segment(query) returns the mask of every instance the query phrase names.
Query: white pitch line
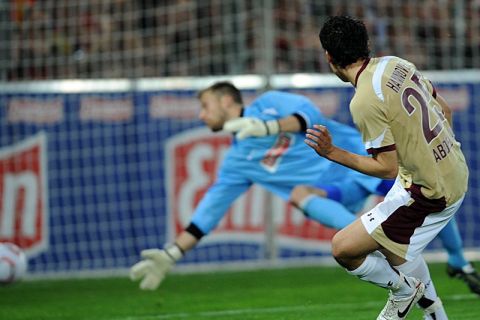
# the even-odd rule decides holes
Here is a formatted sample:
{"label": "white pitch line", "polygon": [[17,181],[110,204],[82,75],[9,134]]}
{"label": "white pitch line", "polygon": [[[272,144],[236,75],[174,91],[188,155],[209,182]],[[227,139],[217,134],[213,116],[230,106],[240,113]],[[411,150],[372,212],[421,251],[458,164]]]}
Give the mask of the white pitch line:
{"label": "white pitch line", "polygon": [[[351,307],[355,308],[360,306],[365,307],[375,307],[382,303],[382,301],[366,301],[368,302],[354,303],[347,303],[325,304],[309,305],[287,306],[283,307],[261,308],[234,309],[228,310],[210,311],[206,311],[183,313],[174,313],[162,315],[148,316],[139,316],[116,318],[111,320],[155,320],[174,319],[206,317],[210,318],[231,316],[234,315],[270,314],[286,312],[301,311],[308,309],[308,310],[313,310],[338,309]],[[462,295],[453,295],[442,297],[442,301],[449,301],[472,300],[479,299],[477,295],[473,294],[464,294]]]}
{"label": "white pitch line", "polygon": [[[273,314],[286,312],[301,311],[306,309],[310,310],[335,308],[342,307],[355,307],[359,305],[358,303],[345,303],[343,304],[307,305],[290,306],[282,307],[260,308],[233,309],[231,310],[207,311],[200,312],[180,313],[152,316],[139,316],[123,318],[117,318],[114,320],[145,320],[150,319],[154,320],[161,319],[180,319],[190,317],[207,317],[211,318],[216,317],[222,317],[236,315],[266,314]],[[378,300],[377,302],[370,302],[362,303],[362,306],[375,306],[379,304]]]}

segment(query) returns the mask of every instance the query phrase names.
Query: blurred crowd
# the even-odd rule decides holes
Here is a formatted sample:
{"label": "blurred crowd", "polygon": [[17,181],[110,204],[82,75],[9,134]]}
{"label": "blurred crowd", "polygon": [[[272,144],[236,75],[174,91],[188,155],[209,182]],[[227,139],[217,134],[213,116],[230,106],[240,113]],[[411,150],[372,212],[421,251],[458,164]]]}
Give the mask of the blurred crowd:
{"label": "blurred crowd", "polygon": [[2,53],[0,68],[2,80],[70,79],[75,78],[123,78],[239,74],[254,74],[309,72],[328,72],[318,40],[318,30],[328,15],[347,14],[363,19],[372,36],[371,41],[372,52],[377,55],[397,55],[410,60],[422,69],[447,69],[480,68],[480,0],[461,1],[449,0],[400,1],[374,0],[349,1],[345,0],[271,0],[271,9],[266,1],[241,0],[60,0],[10,0],[9,22],[2,24]]}

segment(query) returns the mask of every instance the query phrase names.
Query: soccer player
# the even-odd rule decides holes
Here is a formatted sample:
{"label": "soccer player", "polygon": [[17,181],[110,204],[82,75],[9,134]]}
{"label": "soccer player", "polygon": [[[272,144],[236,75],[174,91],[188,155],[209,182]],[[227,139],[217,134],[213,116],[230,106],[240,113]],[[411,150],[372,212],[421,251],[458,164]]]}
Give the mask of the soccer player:
{"label": "soccer player", "polygon": [[[259,96],[248,107],[244,107],[240,91],[229,82],[219,82],[199,92],[198,97],[201,103],[199,118],[213,131],[227,130],[236,133],[231,146],[225,156],[214,183],[208,190],[194,211],[190,224],[177,236],[173,245],[167,246],[164,250],[150,249],[142,251],[143,260],[132,267],[130,275],[133,280],[143,278],[140,284],[141,289],[156,289],[166,274],[178,259],[187,251],[191,249],[206,235],[216,227],[234,201],[255,183],[288,201],[295,186],[304,185],[324,184],[336,186],[345,195],[341,203],[327,197],[313,196],[308,201],[315,201],[318,208],[317,212],[309,211],[310,217],[330,227],[338,229],[344,227],[354,219],[352,212],[358,211],[363,205],[367,196],[375,192],[380,180],[360,173],[329,161],[321,159],[309,148],[303,142],[305,131],[315,123],[323,123],[337,133],[336,143],[353,152],[366,154],[358,131],[350,126],[338,123],[323,116],[315,105],[305,97],[290,93],[275,91],[269,91]],[[303,201],[304,211],[308,205],[307,201]]]}
{"label": "soccer player", "polygon": [[[300,185],[295,187],[292,192],[290,198],[290,202],[300,209],[309,218],[336,229],[341,229],[354,221],[357,218],[353,211],[351,216],[343,215],[343,219],[336,223],[334,221],[330,222],[328,219],[335,219],[335,216],[330,216],[317,200],[323,197],[343,203],[346,199],[342,194],[342,190],[335,185],[323,185],[320,181],[318,185]],[[466,284],[473,293],[480,295],[480,276],[472,264],[466,258],[463,251],[463,242],[454,216],[440,232],[438,237],[441,241],[442,245],[448,254],[447,269],[447,274],[451,277],[460,279]],[[378,185],[374,194],[384,197],[393,185],[395,180],[381,180]],[[341,207],[343,211],[346,208]],[[314,196],[320,196],[320,198]]]}
{"label": "soccer player", "polygon": [[[202,107],[199,116],[213,131],[225,130],[236,133],[233,143],[225,158],[219,171],[217,180],[209,189],[195,210],[190,224],[175,240],[175,244],[167,246],[164,250],[152,249],[142,251],[143,260],[131,268],[131,279],[144,278],[139,286],[143,289],[156,289],[177,260],[187,251],[194,247],[202,238],[215,228],[235,199],[245,192],[253,183],[257,183],[303,210],[308,217],[331,228],[341,229],[356,219],[353,213],[362,208],[366,198],[372,193],[384,195],[391,185],[389,182],[365,175],[319,157],[303,143],[305,130],[315,122],[324,124],[337,133],[336,143],[351,151],[366,155],[359,132],[351,127],[325,118],[310,100],[302,96],[284,92],[270,91],[261,95],[248,107],[243,106],[241,92],[229,82],[219,82],[200,92],[199,97]],[[310,190],[310,186],[314,186],[318,195],[307,194],[306,189]],[[463,256],[461,246],[458,253]]]}
{"label": "soccer player", "polygon": [[[374,208],[337,233],[332,240],[332,253],[337,262],[360,279],[390,290],[389,299],[377,319],[405,319],[414,304],[418,302],[424,308],[434,307],[437,302],[430,283],[426,283],[423,275],[428,274],[428,269],[421,258],[421,252],[452,218],[460,206],[467,190],[468,169],[459,144],[455,139],[448,119],[450,110],[445,100],[438,95],[430,82],[409,62],[397,57],[370,58],[368,35],[363,22],[344,16],[333,16],[325,22],[319,35],[330,68],[341,80],[352,83],[357,91],[349,104],[352,117],[361,134],[370,156],[359,155],[344,149],[335,143],[335,133],[326,126],[320,124],[308,129],[305,142],[321,156],[362,173],[383,178],[396,178],[396,182],[383,201]],[[442,310],[432,318],[437,319],[447,319],[446,313]],[[387,259],[378,255],[379,249]]]}

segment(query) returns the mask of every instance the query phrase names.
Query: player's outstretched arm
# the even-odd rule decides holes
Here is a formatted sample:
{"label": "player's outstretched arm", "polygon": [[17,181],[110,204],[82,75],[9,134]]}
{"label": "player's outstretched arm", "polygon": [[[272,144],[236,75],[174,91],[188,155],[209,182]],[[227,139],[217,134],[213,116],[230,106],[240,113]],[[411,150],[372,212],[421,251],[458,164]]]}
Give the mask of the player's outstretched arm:
{"label": "player's outstretched arm", "polygon": [[260,137],[277,134],[281,131],[286,132],[297,132],[301,130],[301,125],[297,116],[289,116],[279,119],[266,121],[252,117],[240,117],[226,121],[222,129],[236,134],[237,139],[241,140],[250,137]]}
{"label": "player's outstretched arm", "polygon": [[131,267],[130,272],[130,277],[132,281],[141,280],[140,285],[140,289],[145,290],[153,290],[157,289],[167,274],[173,267],[177,261],[183,257],[184,253],[192,248],[200,241],[187,231],[183,231],[177,238],[174,244],[165,246],[165,248],[163,249],[154,248],[141,251],[142,260]]}
{"label": "player's outstretched arm", "polygon": [[249,117],[242,117],[229,120],[224,124],[223,129],[224,130],[229,132],[236,133],[236,139],[241,140],[250,137],[262,137],[268,135],[272,135],[277,134],[280,130],[279,124],[277,120],[273,120],[265,121],[257,118]]}

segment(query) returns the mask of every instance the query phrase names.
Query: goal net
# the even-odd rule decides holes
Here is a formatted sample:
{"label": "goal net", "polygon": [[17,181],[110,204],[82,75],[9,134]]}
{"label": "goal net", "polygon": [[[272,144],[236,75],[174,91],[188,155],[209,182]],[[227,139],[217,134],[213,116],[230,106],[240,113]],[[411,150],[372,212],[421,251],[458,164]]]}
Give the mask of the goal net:
{"label": "goal net", "polygon": [[[101,272],[127,268],[137,260],[142,249],[161,246],[170,241],[188,224],[194,208],[205,191],[215,178],[215,173],[230,142],[230,136],[222,133],[211,134],[196,118],[198,107],[195,91],[221,78],[185,78],[112,81],[57,81],[27,85],[5,84],[0,86],[1,117],[0,128],[0,241],[14,242],[23,247],[30,256],[30,274]],[[180,264],[185,267],[203,265],[209,267],[218,265],[275,264],[312,261],[330,261],[330,240],[335,231],[308,220],[299,212],[260,188],[256,187],[236,202],[216,230],[202,241],[200,246],[187,254]],[[478,253],[480,238],[475,231],[480,224],[477,210],[480,199],[478,137],[479,114],[476,105],[480,91],[480,78],[477,72],[449,72],[432,73],[430,77],[455,110],[454,127],[470,166],[470,182],[469,191],[457,219],[468,253]],[[272,86],[277,89],[294,91],[310,97],[326,115],[351,124],[347,106],[354,89],[344,85],[333,76],[296,74],[271,76]],[[247,104],[264,85],[266,78],[259,76],[224,77],[243,89]],[[440,244],[435,241],[428,250],[440,250]]]}
{"label": "goal net", "polygon": [[[123,271],[138,260],[141,249],[161,246],[172,239],[188,222],[194,207],[215,177],[215,172],[230,141],[228,135],[210,133],[197,118],[199,108],[195,92],[218,80],[230,80],[243,90],[247,103],[265,88],[295,91],[310,97],[327,116],[352,125],[347,106],[354,90],[329,74],[319,46],[318,28],[329,14],[347,13],[364,19],[371,34],[373,53],[404,56],[425,71],[454,109],[454,127],[470,166],[469,193],[457,218],[469,257],[478,259],[480,217],[475,213],[480,201],[478,136],[480,84],[480,49],[479,1],[306,1],[237,1],[71,0],[67,1],[14,0],[0,2],[2,17],[0,43],[0,195],[0,241],[15,242],[26,250],[30,258],[30,274],[35,275]],[[302,214],[260,188],[256,187],[236,202],[218,228],[179,264],[187,269],[190,265],[263,264],[330,259],[330,239],[335,231],[306,220]],[[441,248],[435,240],[427,250],[434,253]]]}

